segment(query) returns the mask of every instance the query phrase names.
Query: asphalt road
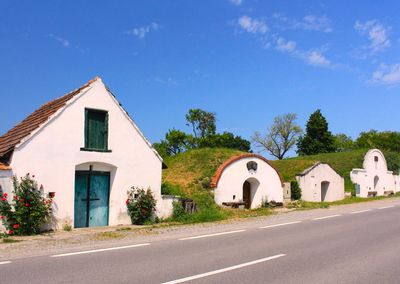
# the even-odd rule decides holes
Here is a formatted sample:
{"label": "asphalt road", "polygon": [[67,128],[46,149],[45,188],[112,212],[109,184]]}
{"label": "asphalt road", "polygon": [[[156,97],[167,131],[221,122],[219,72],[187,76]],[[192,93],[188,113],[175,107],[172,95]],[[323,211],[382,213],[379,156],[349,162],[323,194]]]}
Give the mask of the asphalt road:
{"label": "asphalt road", "polygon": [[95,250],[74,251],[36,257],[13,259],[9,262],[0,262],[0,283],[174,283],[373,283],[400,283],[400,206],[398,202],[393,205],[379,208],[348,211],[344,213],[327,211],[321,211],[320,216],[280,223],[260,225],[228,231],[220,231],[204,235],[192,235],[177,239],[167,239],[159,241],[127,244]]}

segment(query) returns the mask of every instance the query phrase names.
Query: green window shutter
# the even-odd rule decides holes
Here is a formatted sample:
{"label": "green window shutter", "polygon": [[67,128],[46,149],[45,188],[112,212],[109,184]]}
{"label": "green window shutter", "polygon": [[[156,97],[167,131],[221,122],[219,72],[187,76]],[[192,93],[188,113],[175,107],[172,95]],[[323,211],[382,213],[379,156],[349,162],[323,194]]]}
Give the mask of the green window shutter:
{"label": "green window shutter", "polygon": [[85,148],[89,149],[98,150],[108,150],[108,113],[103,111],[94,110],[86,109],[85,112]]}

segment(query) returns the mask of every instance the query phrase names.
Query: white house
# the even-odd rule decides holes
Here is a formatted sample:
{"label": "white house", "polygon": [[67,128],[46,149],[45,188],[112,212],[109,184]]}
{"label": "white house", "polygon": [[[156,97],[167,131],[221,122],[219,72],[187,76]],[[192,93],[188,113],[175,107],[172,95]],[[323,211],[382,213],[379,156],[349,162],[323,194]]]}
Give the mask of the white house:
{"label": "white house", "polygon": [[371,149],[365,155],[362,169],[353,169],[350,174],[351,180],[355,185],[356,191],[356,195],[360,197],[364,197],[388,195],[393,194],[399,190],[399,182],[400,180],[398,175],[393,175],[393,171],[388,171],[386,159],[381,151],[377,149]]}
{"label": "white house", "polygon": [[255,208],[260,207],[263,203],[267,201],[283,202],[282,180],[277,170],[271,165],[267,159],[259,155],[249,153],[234,157],[224,162],[218,169],[211,183],[211,187],[214,188],[214,194],[215,202],[220,205],[239,204],[243,204],[245,208]]}
{"label": "white house", "polygon": [[83,86],[59,98],[45,104],[0,138],[0,182],[3,192],[12,193],[11,175],[23,176],[27,173],[34,174],[37,181],[44,185],[45,192],[55,192],[54,205],[58,228],[66,222],[76,227],[103,226],[130,223],[126,207],[127,191],[133,186],[151,189],[157,201],[158,213],[162,215],[161,181],[163,162],[161,158],[114,96],[98,77]]}
{"label": "white house", "polygon": [[312,166],[303,171],[301,174],[296,175],[296,179],[298,182],[301,189],[302,200],[313,202],[330,202],[344,199],[345,195],[344,182],[344,178],[339,175],[329,164],[321,162],[317,162]]}

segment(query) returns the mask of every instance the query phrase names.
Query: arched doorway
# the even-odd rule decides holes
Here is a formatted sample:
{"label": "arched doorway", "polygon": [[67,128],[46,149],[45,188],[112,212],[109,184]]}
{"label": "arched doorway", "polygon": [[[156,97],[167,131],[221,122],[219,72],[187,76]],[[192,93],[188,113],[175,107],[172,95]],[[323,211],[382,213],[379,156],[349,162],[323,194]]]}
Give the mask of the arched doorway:
{"label": "arched doorway", "polygon": [[245,207],[246,209],[250,209],[252,208],[252,204],[255,197],[258,189],[260,185],[260,182],[255,178],[248,178],[243,184],[243,202],[245,203]]}
{"label": "arched doorway", "polygon": [[329,188],[330,183],[327,181],[323,181],[321,184],[321,202],[324,202],[326,198]]}
{"label": "arched doorway", "polygon": [[245,207],[246,209],[250,209],[251,207],[251,186],[250,182],[246,181],[245,181],[243,185],[243,202],[245,203]]}
{"label": "arched doorway", "polygon": [[374,178],[374,191],[378,191],[379,185],[379,178],[380,177],[376,176]]}

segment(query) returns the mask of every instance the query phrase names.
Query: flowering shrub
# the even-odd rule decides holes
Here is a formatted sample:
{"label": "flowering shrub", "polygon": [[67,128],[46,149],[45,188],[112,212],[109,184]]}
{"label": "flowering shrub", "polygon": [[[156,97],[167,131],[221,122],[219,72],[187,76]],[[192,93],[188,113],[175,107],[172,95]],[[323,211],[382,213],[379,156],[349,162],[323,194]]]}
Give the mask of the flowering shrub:
{"label": "flowering shrub", "polygon": [[143,188],[133,187],[127,192],[128,196],[126,204],[130,218],[131,218],[132,224],[141,225],[147,222],[151,222],[153,215],[155,211],[156,201],[154,198],[150,189],[148,188],[146,192]]}
{"label": "flowering shrub", "polygon": [[34,179],[34,175],[31,177],[28,172],[26,176],[19,179],[17,177],[13,177],[13,198],[10,202],[7,192],[1,196],[0,205],[0,218],[3,224],[6,228],[9,235],[29,235],[38,233],[41,227],[48,222],[51,216],[51,211],[52,197],[46,198],[44,197],[43,186],[38,187],[37,183]]}

